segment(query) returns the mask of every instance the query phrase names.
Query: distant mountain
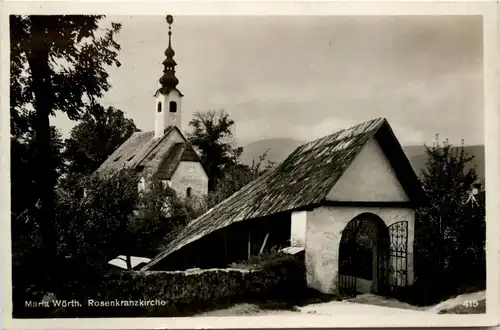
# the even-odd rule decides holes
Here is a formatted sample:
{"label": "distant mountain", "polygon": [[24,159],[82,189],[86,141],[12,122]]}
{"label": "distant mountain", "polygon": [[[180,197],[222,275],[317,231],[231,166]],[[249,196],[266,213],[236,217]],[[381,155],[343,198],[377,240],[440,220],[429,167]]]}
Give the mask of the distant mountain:
{"label": "distant mountain", "polygon": [[[250,165],[254,159],[258,159],[259,156],[263,154],[268,150],[267,157],[268,160],[278,163],[282,161],[299,146],[307,142],[286,138],[270,138],[256,141],[245,146],[243,152],[242,159],[245,164]],[[419,176],[422,169],[426,167],[427,159],[424,146],[413,145],[411,146],[402,146],[415,171]],[[477,173],[482,182],[484,182],[485,176],[485,161],[484,146],[482,145],[465,146],[466,153],[475,157],[472,163],[476,166]]]}

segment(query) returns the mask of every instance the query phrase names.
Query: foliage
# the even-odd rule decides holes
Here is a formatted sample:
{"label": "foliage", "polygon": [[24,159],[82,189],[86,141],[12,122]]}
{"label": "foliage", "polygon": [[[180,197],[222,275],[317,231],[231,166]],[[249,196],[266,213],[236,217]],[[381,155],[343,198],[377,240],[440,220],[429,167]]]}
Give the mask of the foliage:
{"label": "foliage", "polygon": [[70,136],[65,142],[66,149],[64,154],[65,158],[68,163],[68,173],[73,174],[88,175],[94,172],[114,151],[134,133],[138,131],[132,119],[126,118],[121,110],[109,106],[106,110],[99,104],[92,107],[92,111],[84,114],[81,120],[70,132]]}
{"label": "foliage", "polygon": [[447,295],[450,290],[472,280],[478,280],[485,269],[484,249],[485,239],[484,198],[479,198],[479,205],[474,205],[466,202],[477,179],[476,171],[468,165],[473,158],[467,155],[463,148],[453,148],[446,139],[442,144],[436,135],[436,142],[430,147],[426,146],[428,158],[427,167],[421,172],[421,180],[430,202],[430,206],[418,210],[416,217],[416,250],[415,255],[417,282],[417,286],[428,287],[431,294],[440,295]]}
{"label": "foliage", "polygon": [[[40,228],[35,220],[36,213],[36,208],[39,204],[39,200],[35,192],[35,172],[33,168],[36,164],[34,157],[35,152],[34,133],[31,129],[30,131],[17,137],[11,137],[11,170],[10,174],[11,204],[11,225],[12,257],[13,268],[28,265],[32,267],[40,269],[44,267],[44,260],[42,250],[42,245]],[[51,151],[49,156],[53,165],[50,175],[52,181],[56,181],[65,169],[62,157],[63,143],[60,132],[52,126],[51,129]],[[22,270],[21,273],[27,273]]]}
{"label": "foliage", "polygon": [[62,239],[59,243],[60,249],[59,253],[66,257],[79,259],[84,264],[90,267],[103,267],[111,259],[120,254],[126,254],[132,252],[129,248],[132,237],[130,227],[130,219],[136,207],[138,198],[137,191],[137,181],[135,173],[130,170],[124,169],[106,177],[93,176],[85,178],[80,184],[84,190],[84,196],[77,193],[77,189],[64,192],[58,199],[56,214],[57,231]]}
{"label": "foliage", "polygon": [[[30,212],[32,216],[33,208],[37,201],[37,197],[34,193],[35,189],[34,185],[35,183],[34,170],[33,168],[36,164],[34,157],[35,153],[35,134],[33,130],[29,131],[19,136],[11,137],[11,210],[13,217],[17,217],[22,213]],[[49,154],[53,166],[50,173],[51,181],[55,182],[66,170],[66,168],[63,157],[64,144],[61,133],[52,125],[50,129],[51,137],[51,150]]]}
{"label": "foliage", "polygon": [[149,182],[147,189],[140,192],[138,201],[136,214],[132,220],[132,229],[134,240],[133,245],[136,254],[143,254],[147,256],[155,256],[189,221],[198,215],[195,208],[189,201],[181,199],[173,189],[158,181]]}
{"label": "foliage", "polygon": [[275,163],[268,161],[265,163],[267,155],[267,151],[262,155],[260,156],[258,160],[254,160],[251,166],[240,164],[231,165],[227,170],[223,172],[222,177],[216,183],[216,185],[213,191],[208,197],[208,205],[211,207],[219,203],[239,190],[244,186],[253,181],[266,172],[274,168]]}
{"label": "foliage", "polygon": [[31,168],[34,177],[35,199],[38,203],[34,217],[41,233],[48,266],[55,255],[57,238],[53,221],[55,179],[52,173],[54,166],[52,157],[47,157],[53,145],[51,141],[50,117],[57,111],[63,112],[72,120],[78,120],[86,111],[91,111],[96,99],[109,89],[108,74],[104,67],[119,64],[116,56],[121,47],[114,41],[114,37],[120,30],[120,24],[112,23],[110,28],[102,29],[99,25],[104,17],[92,15],[34,15],[30,16],[10,15],[10,22],[10,94],[11,134],[15,138],[31,130],[34,132],[33,157],[35,166]]}
{"label": "foliage", "polygon": [[201,155],[201,160],[207,172],[209,179],[209,191],[213,191],[217,181],[221,179],[224,171],[238,163],[243,150],[241,147],[233,147],[233,130],[235,123],[225,111],[208,111],[206,112],[195,112],[193,119],[188,123],[193,130],[188,136],[188,140]]}

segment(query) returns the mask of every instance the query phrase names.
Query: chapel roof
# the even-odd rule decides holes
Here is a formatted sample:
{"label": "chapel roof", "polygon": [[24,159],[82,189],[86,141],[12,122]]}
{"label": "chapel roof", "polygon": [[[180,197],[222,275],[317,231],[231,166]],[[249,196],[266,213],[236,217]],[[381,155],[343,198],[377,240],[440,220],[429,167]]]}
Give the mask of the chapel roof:
{"label": "chapel roof", "polygon": [[[201,162],[200,158],[193,149],[186,141],[179,129],[175,126],[169,126],[165,129],[163,137],[156,139],[154,137],[154,131],[138,132],[133,133],[119,148],[115,150],[101,166],[96,170],[95,174],[102,175],[110,174],[123,168],[128,168],[141,169],[150,168],[153,178],[164,179],[170,179],[181,161],[194,161]],[[173,143],[166,153],[159,155],[160,150],[164,149],[165,144],[170,143],[170,136],[174,131],[175,130],[183,137],[184,142]],[[161,162],[154,161],[157,157],[161,157]]]}
{"label": "chapel roof", "polygon": [[313,141],[300,146],[293,152],[276,168],[267,172],[238,191],[196,219],[190,222],[170,244],[147,265],[142,270],[148,269],[168,255],[197,240],[215,231],[228,226],[236,222],[263,217],[282,212],[289,212],[321,204],[326,201],[327,195],[345,171],[370,139],[375,138],[388,159],[410,200],[416,204],[426,203],[426,197],[421,185],[402,148],[385,118],[377,118]]}

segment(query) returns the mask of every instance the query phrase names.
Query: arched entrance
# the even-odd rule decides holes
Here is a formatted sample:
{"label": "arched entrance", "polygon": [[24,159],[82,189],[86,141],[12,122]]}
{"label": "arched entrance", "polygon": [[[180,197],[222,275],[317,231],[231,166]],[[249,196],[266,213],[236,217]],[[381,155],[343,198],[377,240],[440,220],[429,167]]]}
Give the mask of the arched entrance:
{"label": "arched entrance", "polygon": [[341,296],[346,297],[352,296],[358,293],[380,293],[384,291],[387,282],[384,267],[389,257],[390,240],[388,228],[380,217],[372,213],[364,213],[357,216],[350,221],[343,230],[339,248],[339,273],[338,282],[339,292]]}

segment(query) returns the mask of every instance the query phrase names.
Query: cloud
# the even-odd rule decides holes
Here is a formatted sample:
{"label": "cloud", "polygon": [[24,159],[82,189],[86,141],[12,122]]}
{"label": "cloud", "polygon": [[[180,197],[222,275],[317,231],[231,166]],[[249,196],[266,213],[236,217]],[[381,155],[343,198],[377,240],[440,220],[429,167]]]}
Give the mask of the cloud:
{"label": "cloud", "polygon": [[408,126],[400,124],[396,122],[392,122],[388,121],[396,137],[402,145],[420,145],[425,143],[429,141],[431,137],[426,133],[413,127]]}

